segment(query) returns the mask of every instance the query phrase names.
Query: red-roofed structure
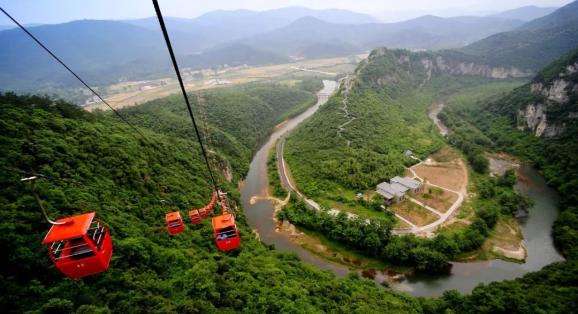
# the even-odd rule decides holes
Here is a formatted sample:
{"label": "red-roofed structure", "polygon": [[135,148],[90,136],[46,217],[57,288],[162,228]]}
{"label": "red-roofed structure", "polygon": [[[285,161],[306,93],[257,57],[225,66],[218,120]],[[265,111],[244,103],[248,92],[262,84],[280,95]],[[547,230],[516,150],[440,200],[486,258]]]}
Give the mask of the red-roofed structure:
{"label": "red-roofed structure", "polygon": [[59,219],[51,228],[43,240],[43,244],[47,245],[50,257],[53,261],[56,267],[65,275],[70,278],[77,279],[90,275],[99,273],[107,270],[112,256],[113,247],[112,240],[108,228],[95,219],[95,213],[91,212],[85,214]]}

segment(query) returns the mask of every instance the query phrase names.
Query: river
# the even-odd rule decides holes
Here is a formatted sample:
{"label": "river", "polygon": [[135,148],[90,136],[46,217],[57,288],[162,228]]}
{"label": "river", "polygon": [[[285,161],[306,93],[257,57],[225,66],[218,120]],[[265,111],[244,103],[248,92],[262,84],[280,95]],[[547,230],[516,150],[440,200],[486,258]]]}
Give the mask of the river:
{"label": "river", "polygon": [[[557,215],[557,203],[558,197],[555,191],[548,187],[541,176],[531,167],[523,166],[518,170],[520,179],[516,186],[517,190],[533,199],[535,203],[530,210],[530,215],[521,222],[522,231],[524,235],[528,254],[526,262],[522,264],[498,260],[462,263],[453,263],[451,274],[443,277],[413,276],[401,282],[392,285],[395,289],[408,292],[417,296],[439,296],[446,290],[455,289],[466,294],[479,284],[515,278],[529,272],[538,270],[544,266],[564,259],[555,249],[551,233],[551,227]],[[303,261],[333,272],[340,277],[346,275],[350,270],[345,266],[330,262],[304,249],[299,245],[291,241],[285,233],[275,231],[274,206],[269,200],[260,199],[252,205],[250,201],[253,196],[266,197],[268,188],[267,167],[268,153],[278,139],[315,113],[320,106],[327,100],[327,95],[336,89],[337,83],[333,81],[324,81],[324,88],[320,93],[319,101],[312,107],[298,116],[289,120],[275,131],[268,140],[255,155],[252,161],[245,181],[241,189],[242,203],[250,226],[258,232],[262,242],[273,245],[280,251],[296,253]]]}
{"label": "river", "polygon": [[393,285],[396,289],[408,292],[417,296],[440,296],[445,290],[454,289],[467,294],[476,286],[482,283],[487,283],[520,277],[529,272],[536,271],[549,264],[563,260],[562,256],[556,251],[551,234],[551,228],[557,216],[557,207],[558,196],[556,192],[547,186],[543,178],[538,174],[536,170],[526,165],[522,165],[518,171],[519,179],[516,188],[519,192],[531,198],[536,203],[529,211],[529,217],[520,220],[521,227],[527,251],[526,261],[522,264],[497,260],[460,263],[454,263],[450,275],[438,277],[418,276],[409,277],[403,282]]}
{"label": "river", "polygon": [[[295,128],[302,122],[311,116],[318,110],[320,106],[326,102],[329,96],[338,86],[336,81],[323,81],[324,87],[318,94],[318,102],[301,114],[287,121],[274,131],[268,140],[257,152],[253,158],[247,175],[241,189],[241,198],[245,214],[251,228],[257,231],[262,242],[274,245],[276,249],[286,252],[294,252],[304,261],[315,265],[323,269],[330,270],[340,276],[344,276],[349,272],[348,268],[342,265],[329,262],[311,253],[289,239],[286,234],[275,231],[275,222],[273,219],[274,211],[274,207],[270,200],[260,198],[267,196],[268,183],[267,166],[268,154],[271,149],[279,138]],[[252,205],[250,201],[253,196],[259,196],[258,200]]]}

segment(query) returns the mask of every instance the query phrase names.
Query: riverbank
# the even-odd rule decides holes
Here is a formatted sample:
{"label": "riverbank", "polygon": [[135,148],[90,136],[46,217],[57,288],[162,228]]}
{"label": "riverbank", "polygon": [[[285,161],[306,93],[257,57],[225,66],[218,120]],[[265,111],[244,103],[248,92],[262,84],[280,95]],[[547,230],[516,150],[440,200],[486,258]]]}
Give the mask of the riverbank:
{"label": "riverbank", "polygon": [[[358,270],[378,282],[386,281],[391,287],[419,296],[437,296],[449,289],[456,289],[466,294],[480,283],[486,283],[519,277],[528,272],[533,271],[561,258],[554,249],[549,231],[556,215],[555,194],[541,193],[544,198],[540,201],[535,201],[531,216],[522,224],[521,230],[526,240],[528,255],[525,263],[521,264],[499,260],[452,263],[451,275],[437,276],[410,275],[404,280],[398,281],[399,276],[388,272],[381,264],[374,264],[370,261],[357,260],[350,250],[340,251],[338,246],[317,237],[317,242],[306,241],[301,244],[280,230],[276,230],[277,225],[272,218],[275,210],[269,199],[255,199],[254,204],[250,204],[251,196],[266,196],[268,187],[267,170],[268,153],[274,146],[276,141],[287,132],[287,127],[294,127],[306,118],[296,117],[297,121],[291,119],[282,125],[254,157],[242,192],[242,198],[249,223],[260,235],[263,242],[275,246],[278,250],[296,253],[304,261],[333,272],[339,276],[344,276],[352,270],[368,267],[365,271]],[[546,186],[540,177],[523,175],[516,188],[524,194],[533,197],[533,191],[527,191],[525,187],[528,183],[533,186]],[[286,224],[296,236],[306,235],[308,232],[293,228]],[[537,241],[542,241],[542,246],[536,245]],[[542,223],[548,225],[535,227]],[[540,230],[547,230],[543,235]],[[522,167],[524,172],[528,170]],[[540,234],[534,237],[534,233]],[[322,252],[325,256],[317,253]]]}

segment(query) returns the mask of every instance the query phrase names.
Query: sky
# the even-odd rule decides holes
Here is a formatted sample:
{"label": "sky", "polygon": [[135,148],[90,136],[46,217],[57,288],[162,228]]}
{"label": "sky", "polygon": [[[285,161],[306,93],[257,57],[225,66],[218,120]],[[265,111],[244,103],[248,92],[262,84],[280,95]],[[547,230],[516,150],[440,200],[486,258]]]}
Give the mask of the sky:
{"label": "sky", "polygon": [[[234,10],[239,9],[262,10],[293,6],[303,6],[316,9],[339,8],[370,14],[384,21],[392,21],[401,20],[427,14],[432,14],[440,16],[452,16],[468,14],[480,14],[497,12],[528,5],[544,6],[561,6],[573,2],[569,0],[417,0],[265,0],[159,0],[163,13],[167,16],[191,18],[213,10]],[[154,15],[151,1],[145,0],[0,0],[0,6],[22,22],[27,24],[36,23],[51,24],[83,19],[128,19],[149,17]],[[11,24],[3,15],[0,19],[0,25]]]}

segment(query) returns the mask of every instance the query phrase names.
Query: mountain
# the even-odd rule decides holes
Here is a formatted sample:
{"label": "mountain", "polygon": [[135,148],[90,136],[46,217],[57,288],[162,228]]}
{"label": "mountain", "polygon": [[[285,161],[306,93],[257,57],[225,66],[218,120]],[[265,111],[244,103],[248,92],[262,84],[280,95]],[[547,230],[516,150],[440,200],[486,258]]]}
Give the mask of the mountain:
{"label": "mountain", "polygon": [[[254,65],[284,62],[290,57],[309,58],[340,56],[366,51],[378,46],[414,49],[439,49],[460,47],[495,33],[510,30],[520,25],[521,21],[494,17],[463,17],[445,18],[426,16],[398,23],[367,23],[375,20],[369,16],[342,10],[314,10],[298,7],[292,7],[259,12],[251,11],[214,11],[193,19],[167,18],[167,23],[175,50],[186,65],[193,68],[247,64]],[[126,80],[139,80],[169,73],[170,67],[156,18],[127,21],[100,21],[88,20],[52,25],[43,25],[29,28],[35,34],[92,84],[104,85]],[[73,78],[56,64],[18,29],[0,31],[0,41],[11,44],[0,46],[0,85],[3,90],[15,89],[23,91],[39,90],[51,92],[51,88],[73,86]]]}
{"label": "mountain", "polygon": [[464,47],[461,51],[482,62],[494,65],[503,65],[514,66],[526,70],[536,71],[574,48],[578,46],[578,0],[557,10],[551,14],[525,24],[515,30],[494,35]]}
{"label": "mountain", "polygon": [[[138,80],[154,75],[169,73],[171,69],[163,38],[159,30],[151,30],[122,22],[85,20],[61,24],[33,27],[29,30],[66,63],[90,83],[96,85],[109,84],[124,80]],[[0,41],[10,44],[0,46],[0,85],[2,90],[16,89],[25,91],[61,87],[78,86],[74,78],[52,59],[19,29],[0,31]],[[252,65],[276,63],[287,61],[285,57],[244,45],[230,44],[216,47],[197,54],[198,48],[193,35],[178,31],[171,31],[174,48],[185,66],[196,68],[204,68],[223,65],[238,65],[247,64]]]}
{"label": "mountain", "polygon": [[[125,23],[109,21],[84,20],[60,24],[32,27],[28,30],[42,41],[73,69],[75,69],[90,82],[101,83],[113,81],[123,74],[115,70],[118,66],[127,64],[138,60],[153,64],[159,61],[159,57],[165,57],[161,34]],[[11,29],[0,32],[0,41],[6,44],[0,46],[0,81],[3,89],[37,86],[59,82],[69,85],[72,81],[70,75],[57,64],[20,29]],[[138,71],[146,71],[146,69],[134,68]]]}
{"label": "mountain", "polygon": [[519,89],[509,98],[499,102],[488,108],[499,113],[507,115],[515,120],[517,128],[533,133],[536,137],[555,138],[567,133],[571,130],[578,131],[578,89],[578,49],[572,53],[556,61],[540,71],[531,83]]}
{"label": "mountain", "polygon": [[491,15],[493,17],[522,20],[523,21],[530,21],[550,14],[559,8],[555,7],[547,7],[526,6],[514,9],[505,11]]}
{"label": "mountain", "polygon": [[[0,31],[5,30],[16,28],[16,27],[18,27],[13,24],[8,24],[4,25],[0,25]],[[24,24],[24,26],[29,27],[34,27],[42,25],[43,24],[37,23],[32,23],[28,24]]]}
{"label": "mountain", "polygon": [[[559,191],[561,212],[553,228],[554,240],[561,252],[568,258],[578,258],[578,197],[576,191],[578,187],[578,112],[578,48],[542,68],[530,82],[503,95],[481,100],[472,108],[457,112],[458,116],[464,117],[466,123],[458,123],[462,126],[474,126],[487,136],[493,150],[512,154],[530,162],[538,169],[545,178],[547,183]],[[468,129],[468,137],[475,133]]]}
{"label": "mountain", "polygon": [[575,1],[557,10],[550,14],[545,16],[529,22],[520,27],[521,30],[531,30],[548,29],[562,27],[568,25],[574,25],[578,24],[578,1]]}
{"label": "mountain", "polygon": [[378,22],[375,18],[369,15],[346,10],[332,9],[316,10],[303,7],[287,7],[283,8],[263,11],[250,11],[246,10],[228,11],[221,10],[209,12],[198,17],[193,20],[202,25],[214,26],[229,23],[238,25],[255,23],[255,21],[261,21],[260,23],[265,24],[267,28],[272,29],[286,25],[300,18],[310,16],[330,23],[351,24],[360,24]]}
{"label": "mountain", "polygon": [[224,65],[231,66],[250,65],[276,64],[290,62],[289,58],[267,51],[255,49],[254,47],[238,43],[233,43],[206,50],[198,54],[181,56],[181,66],[196,69],[204,69]]}
{"label": "mountain", "polygon": [[432,16],[424,16],[412,20],[390,24],[375,23],[351,25],[331,23],[312,17],[305,17],[297,20],[289,25],[266,33],[243,39],[242,42],[253,46],[271,50],[277,53],[301,57],[316,57],[329,56],[370,50],[378,46],[385,46],[395,48],[426,49],[435,49],[459,47],[494,33],[512,29],[520,25],[521,21],[490,17],[466,17],[444,18]]}
{"label": "mountain", "polygon": [[[284,8],[263,11],[235,10],[231,11],[223,10],[212,11],[192,19],[174,18],[170,17],[166,19],[167,26],[169,30],[188,34],[192,36],[191,40],[196,41],[199,48],[205,49],[217,45],[267,32],[285,26],[301,18],[311,16],[330,23],[354,24],[369,23],[377,21],[372,17],[368,15],[345,10],[330,9],[322,10],[317,10],[301,7],[288,7]],[[158,23],[155,17],[123,21],[128,23],[153,30],[158,30]]]}

